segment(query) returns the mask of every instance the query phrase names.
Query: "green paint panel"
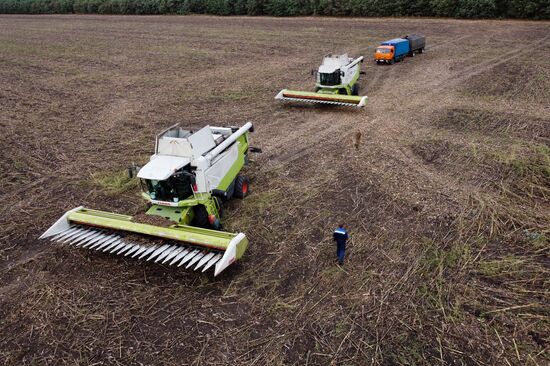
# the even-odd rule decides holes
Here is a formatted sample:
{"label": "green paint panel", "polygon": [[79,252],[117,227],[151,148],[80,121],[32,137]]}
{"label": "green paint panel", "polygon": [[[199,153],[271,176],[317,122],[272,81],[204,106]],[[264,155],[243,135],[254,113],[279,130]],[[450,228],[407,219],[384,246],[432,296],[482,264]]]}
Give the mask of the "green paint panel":
{"label": "green paint panel", "polygon": [[173,207],[157,205],[153,205],[146,213],[148,215],[153,215],[162,217],[177,223],[181,223],[182,219],[185,224],[185,219],[191,210],[191,206],[187,207]]}
{"label": "green paint panel", "polygon": [[244,239],[240,241],[237,245],[236,255],[236,259],[240,259],[243,255],[247,248],[249,242],[247,237],[244,238]]}
{"label": "green paint panel", "polygon": [[230,185],[239,173],[240,171],[244,165],[244,155],[239,152],[239,156],[235,162],[230,168],[227,173],[222,179],[218,185],[217,189],[224,190],[226,191],[228,189]]}

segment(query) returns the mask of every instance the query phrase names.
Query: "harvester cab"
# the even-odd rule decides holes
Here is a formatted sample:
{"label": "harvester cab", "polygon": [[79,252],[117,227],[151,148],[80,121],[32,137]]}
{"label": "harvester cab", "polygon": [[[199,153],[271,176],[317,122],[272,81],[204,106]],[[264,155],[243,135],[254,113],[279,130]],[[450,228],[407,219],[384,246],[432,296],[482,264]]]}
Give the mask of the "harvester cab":
{"label": "harvester cab", "polygon": [[359,87],[358,80],[361,73],[360,64],[364,61],[362,56],[355,59],[351,58],[346,54],[340,55],[329,55],[324,56],[322,64],[319,67],[317,72],[313,72],[316,76],[315,92],[296,91],[285,89],[281,90],[274,99],[295,102],[301,102],[318,103],[359,107],[365,107],[368,96],[359,96]]}
{"label": "harvester cab", "polygon": [[204,271],[215,265],[215,276],[242,256],[248,244],[246,236],[242,233],[235,234],[219,231],[223,201],[232,197],[243,198],[248,194],[249,179],[239,173],[248,160],[249,143],[248,136],[253,130],[253,124],[249,122],[240,128],[207,126],[194,133],[175,125],[156,135],[155,152],[148,163],[139,170],[137,176],[140,180],[143,197],[152,205],[144,215],[128,216],[78,207],[66,213],[40,237],[80,247],[179,266],[183,265]]}

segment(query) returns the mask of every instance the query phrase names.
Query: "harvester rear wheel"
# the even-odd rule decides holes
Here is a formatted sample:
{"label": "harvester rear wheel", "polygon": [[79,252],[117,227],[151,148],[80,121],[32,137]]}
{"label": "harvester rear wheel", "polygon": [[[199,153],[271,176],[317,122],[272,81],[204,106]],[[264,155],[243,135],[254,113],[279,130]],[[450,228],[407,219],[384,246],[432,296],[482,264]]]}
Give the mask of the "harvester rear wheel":
{"label": "harvester rear wheel", "polygon": [[196,227],[207,228],[209,227],[208,215],[208,211],[204,205],[196,205],[194,208],[194,216],[192,221],[192,225]]}
{"label": "harvester rear wheel", "polygon": [[235,187],[234,196],[241,199],[245,198],[248,195],[249,191],[249,179],[245,176],[238,175],[235,180]]}

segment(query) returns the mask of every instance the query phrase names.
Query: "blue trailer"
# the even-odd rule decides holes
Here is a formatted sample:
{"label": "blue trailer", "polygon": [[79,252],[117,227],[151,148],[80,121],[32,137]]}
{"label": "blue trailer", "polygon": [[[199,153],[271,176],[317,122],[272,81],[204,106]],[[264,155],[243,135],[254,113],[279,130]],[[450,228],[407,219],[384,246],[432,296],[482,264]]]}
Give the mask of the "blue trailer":
{"label": "blue trailer", "polygon": [[410,50],[409,47],[410,49],[409,41],[406,39],[401,38],[397,38],[381,43],[382,46],[394,46],[393,59],[392,61],[397,62],[405,58],[408,54]]}

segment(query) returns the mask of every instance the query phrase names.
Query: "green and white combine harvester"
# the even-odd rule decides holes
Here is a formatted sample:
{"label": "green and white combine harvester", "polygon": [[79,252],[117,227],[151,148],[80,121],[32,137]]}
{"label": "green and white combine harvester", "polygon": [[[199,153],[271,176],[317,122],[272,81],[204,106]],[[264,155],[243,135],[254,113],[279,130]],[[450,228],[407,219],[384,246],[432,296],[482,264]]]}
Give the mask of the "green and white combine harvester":
{"label": "green and white combine harvester", "polygon": [[[248,245],[248,240],[244,233],[231,233],[220,231],[221,202],[232,197],[244,198],[249,192],[249,180],[239,173],[248,160],[249,146],[249,132],[253,131],[252,123],[248,122],[240,128],[205,127],[194,133],[183,129],[177,124],[160,133],[156,138],[155,153],[147,164],[141,168],[137,174],[140,179],[144,198],[152,204],[145,215],[130,216],[78,207],[67,212],[40,237],[79,247],[157,262],[205,271],[214,266],[214,275],[217,275],[235,261],[241,258]],[[159,220],[163,225],[155,225]]]}
{"label": "green and white combine harvester", "polygon": [[354,59],[349,57],[346,53],[342,55],[328,55],[324,57],[323,62],[319,67],[316,73],[316,81],[315,92],[308,92],[283,89],[276,95],[275,99],[293,102],[299,102],[318,103],[338,105],[358,107],[365,107],[367,100],[367,96],[359,96],[359,87],[358,80],[361,73],[360,65],[363,61],[363,56]]}

